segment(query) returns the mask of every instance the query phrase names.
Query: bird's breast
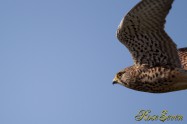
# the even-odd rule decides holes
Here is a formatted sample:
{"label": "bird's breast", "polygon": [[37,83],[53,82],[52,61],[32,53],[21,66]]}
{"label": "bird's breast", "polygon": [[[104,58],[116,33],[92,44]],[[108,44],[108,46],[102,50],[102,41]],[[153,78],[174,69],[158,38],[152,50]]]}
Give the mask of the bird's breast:
{"label": "bird's breast", "polygon": [[[140,73],[136,78],[136,82],[129,84],[129,88],[140,91],[149,92],[158,93],[169,92],[177,90],[181,90],[184,89],[184,84],[186,85],[185,87],[187,88],[187,71],[179,68],[172,69],[170,68],[159,67],[156,67],[152,68],[148,68],[140,71]],[[179,83],[182,82],[181,84]],[[179,86],[181,87],[176,87]]]}

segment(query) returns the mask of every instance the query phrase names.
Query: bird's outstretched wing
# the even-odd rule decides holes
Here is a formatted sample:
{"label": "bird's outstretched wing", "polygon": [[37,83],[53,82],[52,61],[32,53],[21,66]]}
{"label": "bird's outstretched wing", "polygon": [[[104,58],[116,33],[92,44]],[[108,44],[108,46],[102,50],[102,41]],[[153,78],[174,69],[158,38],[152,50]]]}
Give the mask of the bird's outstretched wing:
{"label": "bird's outstretched wing", "polygon": [[118,28],[117,32],[117,36],[120,41],[121,42],[128,48],[134,60],[135,65],[139,66],[143,64],[150,66],[148,67],[162,66],[177,67],[181,67],[181,65],[177,51],[176,45],[164,30],[165,19],[169,11],[174,0],[143,0],[135,6],[122,20]]}
{"label": "bird's outstretched wing", "polygon": [[178,49],[178,52],[181,63],[184,69],[187,70],[187,47],[183,48]]}

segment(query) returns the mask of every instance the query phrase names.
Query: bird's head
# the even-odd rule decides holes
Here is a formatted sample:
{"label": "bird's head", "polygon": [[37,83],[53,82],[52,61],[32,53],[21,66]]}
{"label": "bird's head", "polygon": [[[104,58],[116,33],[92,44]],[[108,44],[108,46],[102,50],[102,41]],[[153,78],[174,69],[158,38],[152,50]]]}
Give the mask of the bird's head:
{"label": "bird's head", "polygon": [[120,84],[126,87],[129,87],[130,85],[130,83],[134,82],[137,80],[133,77],[135,77],[135,73],[134,75],[133,71],[134,73],[133,68],[131,65],[131,67],[125,68],[125,69],[121,71],[116,74],[113,80],[113,84]]}

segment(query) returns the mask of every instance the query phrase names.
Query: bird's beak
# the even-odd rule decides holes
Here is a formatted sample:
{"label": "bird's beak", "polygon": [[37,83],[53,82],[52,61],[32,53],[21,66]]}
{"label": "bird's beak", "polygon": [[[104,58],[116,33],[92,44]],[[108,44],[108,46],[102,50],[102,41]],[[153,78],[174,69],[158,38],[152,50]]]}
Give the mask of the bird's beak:
{"label": "bird's beak", "polygon": [[113,85],[118,83],[116,75],[114,79],[113,80],[113,84],[112,82]]}
{"label": "bird's beak", "polygon": [[113,85],[119,83],[117,81],[113,81],[112,85],[113,83]]}

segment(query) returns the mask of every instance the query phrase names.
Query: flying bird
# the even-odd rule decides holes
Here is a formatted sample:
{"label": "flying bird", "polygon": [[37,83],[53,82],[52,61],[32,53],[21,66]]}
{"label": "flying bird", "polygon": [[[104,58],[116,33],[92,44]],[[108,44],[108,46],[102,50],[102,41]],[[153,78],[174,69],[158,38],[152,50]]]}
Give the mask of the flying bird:
{"label": "flying bird", "polygon": [[176,45],[173,41],[164,30],[164,26],[166,21],[165,19],[169,11],[174,0],[141,0],[136,6],[132,8],[122,20],[118,27],[116,35],[119,41],[127,47],[131,54],[134,61],[133,65],[122,70],[116,74],[113,80],[113,84],[120,84],[128,88],[139,91],[154,93],[162,93],[175,91],[187,89],[187,47],[178,49]]}

